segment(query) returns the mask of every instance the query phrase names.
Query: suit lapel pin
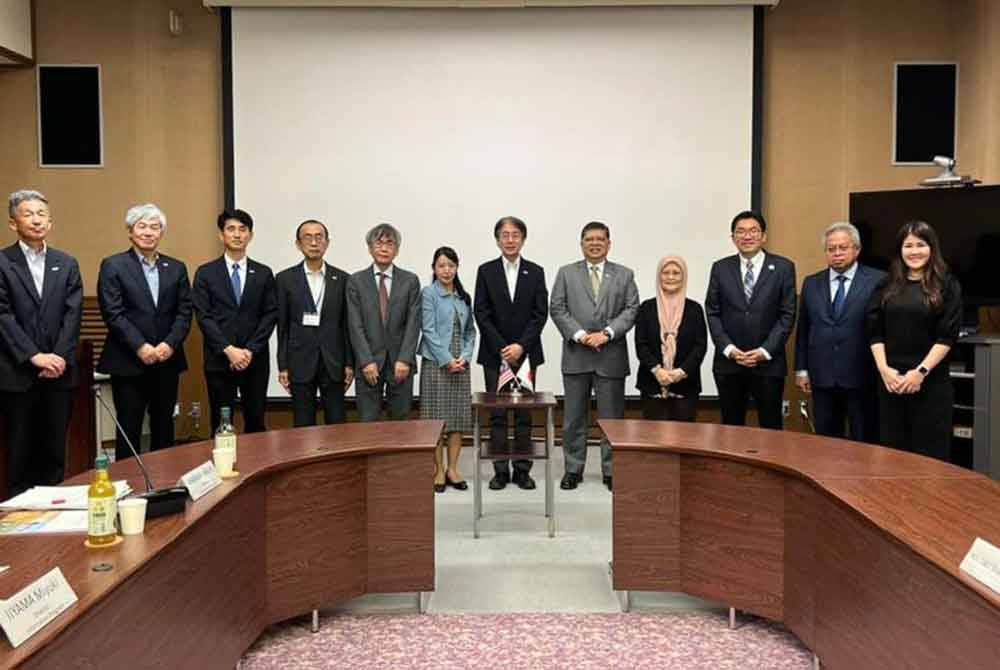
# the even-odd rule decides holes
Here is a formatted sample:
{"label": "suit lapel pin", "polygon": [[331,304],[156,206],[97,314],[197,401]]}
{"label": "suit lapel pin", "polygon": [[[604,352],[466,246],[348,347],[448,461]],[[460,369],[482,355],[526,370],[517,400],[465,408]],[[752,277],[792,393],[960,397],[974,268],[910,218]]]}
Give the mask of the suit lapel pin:
{"label": "suit lapel pin", "polygon": [[248,269],[248,273],[251,274],[255,272],[255,270],[253,269]]}
{"label": "suit lapel pin", "polygon": [[52,273],[53,272],[59,271],[60,267],[61,266],[53,266],[51,269]]}
{"label": "suit lapel pin", "polygon": [[771,263],[768,267],[768,268],[770,271],[774,271],[775,269],[774,265],[772,264]]}
{"label": "suit lapel pin", "polygon": [[162,267],[166,268],[168,265],[168,263],[164,261],[164,262],[161,263],[161,267]]}
{"label": "suit lapel pin", "polygon": [[527,270],[523,270],[522,273],[524,275],[528,275],[528,271]]}

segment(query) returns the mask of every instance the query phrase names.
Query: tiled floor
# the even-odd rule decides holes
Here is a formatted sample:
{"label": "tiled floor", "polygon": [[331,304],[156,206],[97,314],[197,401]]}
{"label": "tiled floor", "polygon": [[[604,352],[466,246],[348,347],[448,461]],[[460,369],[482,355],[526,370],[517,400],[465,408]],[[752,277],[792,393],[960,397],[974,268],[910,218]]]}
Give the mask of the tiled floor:
{"label": "tiled floor", "polygon": [[[473,451],[464,448],[459,468],[471,487],[465,492],[450,489],[436,496],[436,589],[427,602],[428,611],[438,613],[476,612],[481,613],[525,612],[607,613],[621,611],[619,596],[612,589],[609,568],[612,550],[611,525],[612,518],[611,495],[601,481],[599,448],[592,447],[588,456],[588,470],[582,484],[572,492],[557,488],[563,472],[562,449],[556,448],[553,472],[557,529],[555,538],[548,537],[544,513],[544,462],[536,462],[532,474],[539,486],[533,491],[523,491],[512,484],[498,493],[487,488],[493,465],[483,463],[483,512],[478,540],[472,536],[473,480]],[[632,593],[632,608],[646,610],[718,610],[722,606],[679,594]],[[415,606],[414,596],[367,596],[341,605],[336,611],[362,614],[412,610]]]}

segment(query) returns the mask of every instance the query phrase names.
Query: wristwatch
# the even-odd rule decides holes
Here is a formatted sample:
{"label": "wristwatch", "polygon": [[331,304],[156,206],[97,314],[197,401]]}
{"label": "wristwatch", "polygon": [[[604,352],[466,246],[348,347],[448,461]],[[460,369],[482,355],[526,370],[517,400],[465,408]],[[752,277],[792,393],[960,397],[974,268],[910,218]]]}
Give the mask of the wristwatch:
{"label": "wristwatch", "polygon": [[921,374],[926,377],[929,373],[930,371],[926,366],[922,365],[920,365],[917,369],[917,371]]}
{"label": "wristwatch", "polygon": [[609,339],[609,340],[613,338],[613,334],[610,328],[606,327],[602,330],[602,333],[606,335]]}

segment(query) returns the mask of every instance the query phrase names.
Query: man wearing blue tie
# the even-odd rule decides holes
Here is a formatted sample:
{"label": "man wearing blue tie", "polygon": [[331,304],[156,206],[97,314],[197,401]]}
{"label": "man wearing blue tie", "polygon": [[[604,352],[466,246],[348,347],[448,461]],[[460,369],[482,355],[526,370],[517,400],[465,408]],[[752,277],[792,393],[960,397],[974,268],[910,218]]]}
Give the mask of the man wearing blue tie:
{"label": "man wearing blue tie", "polygon": [[759,212],[745,211],[736,215],[731,222],[731,236],[738,253],[715,262],[711,268],[705,308],[709,329],[715,348],[713,371],[718,388],[722,423],[726,425],[744,425],[749,398],[756,401],[759,427],[781,430],[783,426],[782,401],[786,371],[785,344],[794,324],[796,307],[794,264],[789,260],[764,250],[767,226],[764,217]]}
{"label": "man wearing blue tie", "polygon": [[826,229],[822,238],[828,267],[806,278],[803,283],[796,340],[796,384],[803,392],[812,396],[815,429],[818,434],[836,437],[845,437],[845,422],[849,429],[850,438],[859,441],[875,441],[878,437],[874,369],[865,328],[866,306],[885,273],[856,262],[862,246],[858,230],[851,223],[835,223]]}
{"label": "man wearing blue tie", "polygon": [[212,433],[219,427],[221,407],[235,408],[238,388],[245,433],[265,431],[266,396],[270,370],[269,340],[277,322],[278,307],[275,281],[271,268],[247,257],[247,249],[253,237],[253,219],[246,211],[237,209],[223,211],[216,220],[224,252],[222,256],[199,267],[194,278],[192,296],[196,315],[203,334],[204,367],[211,411]]}

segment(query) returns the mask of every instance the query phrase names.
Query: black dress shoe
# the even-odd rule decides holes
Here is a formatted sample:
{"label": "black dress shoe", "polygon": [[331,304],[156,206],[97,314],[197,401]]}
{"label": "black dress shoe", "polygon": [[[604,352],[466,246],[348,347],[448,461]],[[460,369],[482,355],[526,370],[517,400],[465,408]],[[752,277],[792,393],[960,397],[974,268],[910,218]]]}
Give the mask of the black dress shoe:
{"label": "black dress shoe", "polygon": [[566,472],[563,477],[560,484],[560,488],[564,490],[572,490],[577,488],[582,479],[582,475],[574,473]]}
{"label": "black dress shoe", "polygon": [[510,474],[506,472],[499,472],[501,473],[496,473],[489,483],[489,489],[494,490],[503,490],[510,481]]}
{"label": "black dress shoe", "polygon": [[463,491],[468,489],[468,485],[465,480],[453,481],[446,473],[446,479],[445,484],[451,486],[457,490],[461,490]]}
{"label": "black dress shoe", "polygon": [[446,488],[446,484],[442,483],[441,484],[435,483],[434,484],[434,489],[435,493],[441,493],[445,492]]}
{"label": "black dress shoe", "polygon": [[515,471],[512,480],[513,483],[517,485],[520,489],[527,490],[532,490],[536,488],[536,483],[527,471]]}
{"label": "black dress shoe", "polygon": [[613,491],[612,484],[612,476],[608,475],[609,476],[603,476],[603,481],[604,485],[608,488],[609,491]]}

